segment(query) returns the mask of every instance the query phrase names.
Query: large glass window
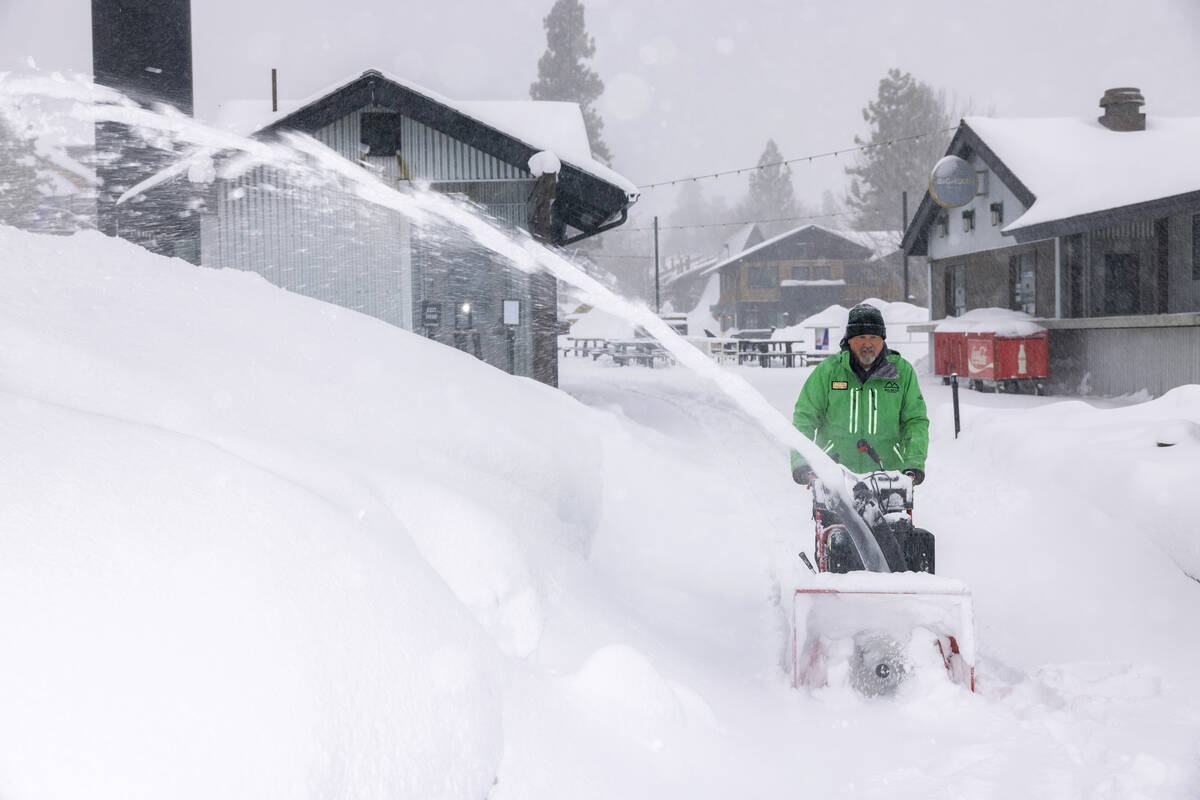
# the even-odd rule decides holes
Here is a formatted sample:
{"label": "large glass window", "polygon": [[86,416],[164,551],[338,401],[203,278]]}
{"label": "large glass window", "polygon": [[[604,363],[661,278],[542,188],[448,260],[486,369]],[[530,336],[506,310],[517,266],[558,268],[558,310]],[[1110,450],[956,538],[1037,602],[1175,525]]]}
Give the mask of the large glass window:
{"label": "large glass window", "polygon": [[954,265],[945,267],[944,282],[945,295],[944,299],[946,316],[960,316],[966,312],[965,265]]}
{"label": "large glass window", "polygon": [[753,266],[748,268],[748,286],[751,288],[776,288],[778,285],[778,269],[773,266],[763,266],[755,267]]}
{"label": "large glass window", "polygon": [[827,280],[831,278],[831,266],[828,264],[818,264],[813,267],[813,278],[819,280]]}
{"label": "large glass window", "polygon": [[1036,314],[1036,255],[1033,251],[1010,257],[1010,284],[1012,289],[1011,308],[1030,314]]}

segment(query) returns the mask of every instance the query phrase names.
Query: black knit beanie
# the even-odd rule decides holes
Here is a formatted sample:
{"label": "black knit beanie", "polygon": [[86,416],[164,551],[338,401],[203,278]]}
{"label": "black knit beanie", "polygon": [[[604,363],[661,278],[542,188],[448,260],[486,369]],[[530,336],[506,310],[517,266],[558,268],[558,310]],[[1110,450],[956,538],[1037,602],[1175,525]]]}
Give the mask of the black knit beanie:
{"label": "black knit beanie", "polygon": [[849,312],[845,336],[846,341],[856,336],[863,335],[876,335],[886,340],[886,329],[881,312],[872,305],[863,303],[855,306]]}

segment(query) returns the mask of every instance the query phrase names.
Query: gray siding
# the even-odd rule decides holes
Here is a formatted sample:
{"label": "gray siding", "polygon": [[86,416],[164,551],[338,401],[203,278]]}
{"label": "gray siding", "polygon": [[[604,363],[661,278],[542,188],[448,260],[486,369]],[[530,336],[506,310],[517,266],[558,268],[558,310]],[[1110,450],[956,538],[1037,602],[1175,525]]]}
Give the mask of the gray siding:
{"label": "gray siding", "polygon": [[411,329],[413,304],[408,223],[397,213],[363,203],[352,196],[323,190],[318,192],[290,184],[285,176],[270,168],[258,167],[231,181],[220,181],[215,188],[216,215],[206,215],[201,233],[204,265],[257,272],[281,288],[368,314],[395,325]]}
{"label": "gray siding", "polygon": [[1186,327],[1051,329],[1049,337],[1052,389],[1057,392],[1116,396],[1132,394],[1144,389],[1156,397],[1178,386],[1200,383],[1200,327],[1194,325]]}
{"label": "gray siding", "polygon": [[533,178],[527,170],[517,168],[447,135],[406,117],[401,117],[401,157],[363,157],[360,148],[361,135],[360,122],[362,112],[393,112],[391,108],[369,107],[353,113],[315,132],[314,137],[349,160],[356,161],[362,160],[379,170],[384,180],[456,181],[519,180]]}
{"label": "gray siding", "polygon": [[[349,308],[466,351],[503,370],[555,383],[555,375],[534,376],[533,311],[545,299],[534,292],[529,276],[495,256],[446,231],[415,231],[401,215],[328,189],[310,190],[293,184],[274,170],[257,167],[236,179],[218,182],[201,227],[202,251],[206,266],[254,271],[284,289]],[[526,170],[510,165],[411,119],[401,120],[401,154],[389,157],[364,157],[361,152],[361,113],[392,109],[367,107],[317,131],[314,137],[347,159],[367,165],[386,185],[398,186],[419,180],[439,192],[466,197],[506,225],[527,229],[527,201],[535,180]],[[503,326],[503,301],[516,299],[521,305],[521,324],[511,328]],[[424,327],[422,313],[430,304],[440,309],[440,324]],[[557,309],[539,309],[553,321]],[[463,302],[471,305],[469,317],[460,313]]]}
{"label": "gray siding", "polygon": [[1193,240],[1193,214],[1172,216],[1168,221],[1169,251],[1168,261],[1169,267],[1168,312],[1172,313],[1200,311],[1200,282],[1194,275],[1193,255],[1196,244]]}

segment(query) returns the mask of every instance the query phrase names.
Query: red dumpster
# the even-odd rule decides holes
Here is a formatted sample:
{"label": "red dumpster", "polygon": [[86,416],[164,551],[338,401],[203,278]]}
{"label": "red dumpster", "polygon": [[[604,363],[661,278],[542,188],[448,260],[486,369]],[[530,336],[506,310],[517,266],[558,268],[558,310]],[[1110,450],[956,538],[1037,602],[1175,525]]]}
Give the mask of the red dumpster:
{"label": "red dumpster", "polygon": [[1003,380],[1039,379],[1044,381],[1048,376],[1048,332],[1043,332],[1016,337],[996,337],[996,378]]}
{"label": "red dumpster", "polygon": [[1019,335],[999,335],[993,332],[973,331],[966,335],[966,353],[967,375],[971,388],[982,389],[985,381],[991,382],[997,393],[1006,387],[1019,392],[1021,386],[1020,381],[1029,381],[1034,393],[1041,393],[1044,381],[1048,378],[1048,333],[1044,331]]}
{"label": "red dumpster", "polygon": [[934,374],[942,376],[949,376],[956,373],[964,377],[967,373],[966,358],[966,334],[960,331],[942,332],[935,331],[933,335],[934,339]]}

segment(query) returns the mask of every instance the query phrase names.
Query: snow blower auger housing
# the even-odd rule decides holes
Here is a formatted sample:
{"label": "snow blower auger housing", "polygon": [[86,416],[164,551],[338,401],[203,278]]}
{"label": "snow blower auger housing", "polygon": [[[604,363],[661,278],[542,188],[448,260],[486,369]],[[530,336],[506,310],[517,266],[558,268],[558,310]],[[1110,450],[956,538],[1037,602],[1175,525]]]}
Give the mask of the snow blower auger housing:
{"label": "snow blower auger housing", "polygon": [[818,482],[813,485],[817,570],[795,593],[793,604],[793,682],[795,686],[849,685],[865,696],[889,696],[915,674],[943,673],[954,682],[975,691],[975,648],[972,595],[960,581],[934,576],[934,535],[912,525],[913,489],[911,478],[899,472],[882,470],[859,476],[844,470],[842,492]]}

